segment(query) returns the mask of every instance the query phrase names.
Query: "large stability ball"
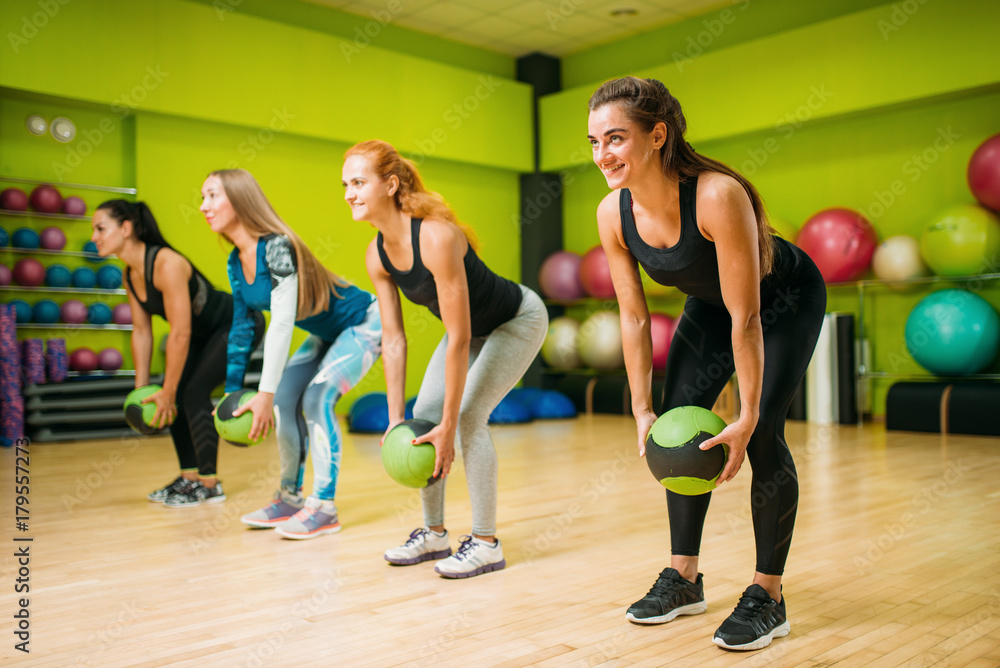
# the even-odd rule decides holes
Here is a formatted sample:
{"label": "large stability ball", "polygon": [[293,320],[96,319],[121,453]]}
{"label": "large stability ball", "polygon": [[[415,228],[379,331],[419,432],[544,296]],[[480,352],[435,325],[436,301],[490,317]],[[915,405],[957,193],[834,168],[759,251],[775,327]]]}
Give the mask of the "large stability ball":
{"label": "large stability ball", "polygon": [[549,366],[561,368],[575,368],[580,366],[581,362],[577,349],[577,336],[580,329],[580,323],[574,319],[563,315],[552,319],[549,323],[547,334],[541,349],[542,358]]}
{"label": "large stability ball", "polygon": [[372,433],[384,433],[389,425],[387,394],[380,392],[375,392],[360,396],[351,407],[349,417],[349,430],[353,432]]}
{"label": "large stability ball", "polygon": [[36,211],[43,213],[59,213],[62,207],[63,199],[61,195],[57,189],[50,185],[38,185],[32,192],[29,199],[31,207]]}
{"label": "large stability ball", "polygon": [[610,299],[616,297],[611,277],[610,269],[604,249],[600,246],[595,246],[583,256],[580,266],[580,281],[584,290],[589,296],[601,299]]}
{"label": "large stability ball", "polygon": [[1000,344],[1000,316],[986,300],[966,290],[946,289],[932,293],[919,302],[908,316],[905,328],[905,343],[913,358],[922,366],[933,373],[943,375],[966,375],[978,372],[990,364],[996,355]]}
{"label": "large stability ball", "polygon": [[652,343],[652,368],[658,370],[665,369],[669,348],[676,326],[675,321],[666,314],[658,313],[650,313],[650,327]]}
{"label": "large stability ball", "polygon": [[816,264],[826,282],[843,282],[857,279],[868,269],[878,241],[876,233],[870,222],[857,212],[846,208],[830,208],[817,213],[810,218],[799,232],[795,242]]}
{"label": "large stability ball", "polygon": [[583,259],[579,254],[562,250],[551,254],[545,260],[540,268],[538,280],[543,295],[551,299],[569,300],[582,298],[585,294],[580,278],[580,266]]}
{"label": "large stability ball", "polygon": [[976,150],[970,159],[967,170],[967,178],[970,189],[977,200],[984,206],[995,211],[1000,211],[1000,134],[996,134],[985,140]]}
{"label": "large stability ball", "polygon": [[923,231],[920,246],[923,257],[935,274],[943,276],[962,276],[982,273],[987,265],[1000,253],[1000,218],[981,206],[964,204],[951,207],[943,211],[930,221]]}
{"label": "large stability ball", "polygon": [[875,275],[882,281],[902,281],[927,275],[929,271],[921,256],[919,242],[913,237],[906,235],[896,235],[886,239],[879,245],[875,251],[872,264]]}
{"label": "large stability ball", "polygon": [[721,432],[726,426],[726,422],[710,410],[695,406],[682,406],[673,409],[659,417],[650,429],[646,442],[646,455],[647,464],[657,481],[669,490],[681,495],[701,495],[712,491],[728,457],[728,446],[724,444],[705,450],[699,449],[700,444]]}
{"label": "large stability ball", "polygon": [[622,368],[624,364],[624,358],[619,313],[608,311],[599,311],[590,316],[581,326],[577,338],[577,350],[580,358],[585,366],[597,369],[609,370]]}
{"label": "large stability ball", "polygon": [[14,282],[21,286],[30,287],[37,287],[43,284],[45,277],[45,268],[39,261],[32,258],[24,258],[16,263],[12,274]]}

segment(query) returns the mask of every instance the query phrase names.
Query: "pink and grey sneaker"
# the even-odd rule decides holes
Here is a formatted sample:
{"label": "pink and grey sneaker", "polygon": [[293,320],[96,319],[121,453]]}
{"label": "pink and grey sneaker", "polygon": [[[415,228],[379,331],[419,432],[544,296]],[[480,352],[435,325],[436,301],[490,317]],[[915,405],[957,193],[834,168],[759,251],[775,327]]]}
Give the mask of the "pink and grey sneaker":
{"label": "pink and grey sneaker", "polygon": [[492,544],[471,536],[463,536],[460,540],[459,550],[453,555],[438,562],[434,571],[446,578],[467,578],[503,569],[506,565],[501,545],[498,539]]}
{"label": "pink and grey sneaker", "polygon": [[289,519],[303,508],[305,502],[302,496],[280,489],[275,494],[272,503],[261,509],[242,516],[241,522],[253,528],[272,528]]}
{"label": "pink and grey sneaker", "polygon": [[290,518],[275,526],[275,532],[285,538],[296,539],[310,539],[326,534],[338,532],[341,528],[333,501],[325,501],[311,496],[306,499],[305,506]]}

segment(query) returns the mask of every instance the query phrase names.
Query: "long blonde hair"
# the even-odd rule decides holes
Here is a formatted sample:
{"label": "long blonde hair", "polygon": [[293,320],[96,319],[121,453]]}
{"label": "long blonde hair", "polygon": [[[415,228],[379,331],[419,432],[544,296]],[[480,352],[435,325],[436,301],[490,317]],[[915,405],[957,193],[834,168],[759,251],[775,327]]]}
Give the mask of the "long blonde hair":
{"label": "long blonde hair", "polygon": [[298,276],[298,291],[297,318],[302,319],[325,311],[329,308],[331,291],[338,298],[337,286],[346,287],[349,283],[324,267],[295,232],[275,211],[252,174],[243,169],[225,169],[212,172],[208,175],[218,177],[238,219],[249,232],[258,235],[276,234],[286,236],[292,243],[296,257]]}
{"label": "long blonde hair", "polygon": [[391,144],[378,140],[369,140],[358,143],[345,153],[345,159],[354,156],[370,156],[373,170],[384,180],[395,174],[400,184],[394,195],[395,204],[399,209],[413,217],[443,219],[457,226],[463,233],[474,250],[478,250],[478,243],[474,232],[469,226],[459,221],[454,212],[441,195],[426,189],[414,163],[400,155]]}

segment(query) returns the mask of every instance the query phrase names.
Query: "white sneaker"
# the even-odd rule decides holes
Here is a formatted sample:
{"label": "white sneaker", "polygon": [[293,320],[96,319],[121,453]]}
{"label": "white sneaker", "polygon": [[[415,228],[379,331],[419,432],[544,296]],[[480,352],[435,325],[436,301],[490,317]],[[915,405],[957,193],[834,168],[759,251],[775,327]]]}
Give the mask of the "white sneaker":
{"label": "white sneaker", "polygon": [[445,558],[452,554],[446,530],[443,535],[438,535],[424,528],[419,528],[411,532],[407,541],[402,546],[391,548],[384,553],[385,560],[394,565],[412,565],[428,560]]}
{"label": "white sneaker", "polygon": [[501,544],[499,540],[493,545],[472,536],[463,536],[460,540],[460,549],[453,555],[440,561],[435,567],[435,571],[446,578],[467,578],[502,569],[506,566]]}

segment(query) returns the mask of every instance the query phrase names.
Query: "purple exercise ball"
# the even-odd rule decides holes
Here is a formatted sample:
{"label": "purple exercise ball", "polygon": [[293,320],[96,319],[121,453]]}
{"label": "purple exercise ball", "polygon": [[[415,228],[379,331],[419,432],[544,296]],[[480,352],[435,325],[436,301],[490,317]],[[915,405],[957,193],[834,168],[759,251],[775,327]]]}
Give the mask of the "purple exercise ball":
{"label": "purple exercise ball", "polygon": [[583,259],[579,254],[563,250],[551,254],[544,261],[539,272],[539,285],[544,296],[553,299],[569,300],[582,298],[585,293],[580,278],[580,265]]}
{"label": "purple exercise ball", "polygon": [[98,355],[92,350],[88,348],[82,347],[72,351],[69,358],[69,367],[71,371],[87,372],[96,370],[98,367]]}
{"label": "purple exercise ball", "polygon": [[63,200],[62,207],[62,212],[69,215],[84,216],[87,210],[87,206],[83,199],[77,196],[69,196]]}
{"label": "purple exercise ball", "polygon": [[101,350],[98,354],[98,366],[101,370],[108,371],[114,371],[120,369],[123,363],[123,357],[121,352],[114,348],[109,347]]}
{"label": "purple exercise ball", "polygon": [[6,286],[10,284],[12,280],[12,272],[10,268],[5,265],[0,264],[0,286]]}
{"label": "purple exercise ball", "polygon": [[112,313],[112,320],[114,324],[121,325],[132,325],[132,316],[130,307],[128,303],[121,303],[114,306]]}
{"label": "purple exercise ball", "polygon": [[62,250],[66,244],[66,235],[62,229],[54,226],[44,228],[40,235],[40,244],[43,249],[54,250]]}
{"label": "purple exercise ball", "polygon": [[88,316],[88,307],[81,301],[75,299],[71,299],[64,302],[61,307],[61,317],[63,322],[69,324],[82,324],[87,322]]}

